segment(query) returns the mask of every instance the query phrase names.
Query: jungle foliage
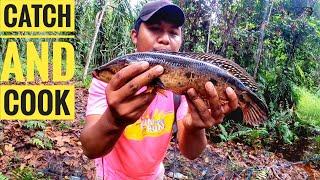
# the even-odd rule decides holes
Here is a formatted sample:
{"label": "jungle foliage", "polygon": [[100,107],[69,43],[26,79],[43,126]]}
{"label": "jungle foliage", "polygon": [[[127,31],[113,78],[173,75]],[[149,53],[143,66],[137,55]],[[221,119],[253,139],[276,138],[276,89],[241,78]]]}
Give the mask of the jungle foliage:
{"label": "jungle foliage", "polygon": [[[265,99],[272,113],[267,123],[258,128],[249,128],[233,120],[225,122],[223,126],[219,126],[221,140],[240,140],[248,143],[271,145],[275,142],[280,143],[293,144],[306,137],[310,138],[319,136],[320,108],[319,109],[320,70],[320,2],[313,0],[267,0],[263,1],[233,0],[199,1],[182,1],[176,2],[185,8],[187,16],[187,22],[184,28],[185,36],[184,51],[196,51],[214,53],[231,59],[245,68],[249,73],[255,77],[260,87],[261,96]],[[315,153],[320,153],[319,148]]]}
{"label": "jungle foliage", "polygon": [[[320,69],[320,3],[315,0],[267,0],[261,1],[239,0],[197,0],[193,1],[177,0],[173,2],[181,6],[186,13],[186,22],[183,28],[184,34],[184,42],[181,51],[204,52],[215,53],[233,60],[239,64],[255,77],[260,87],[260,95],[265,100],[271,111],[269,121],[257,128],[248,127],[235,120],[226,121],[220,126],[209,132],[220,132],[219,136],[209,134],[213,139],[218,137],[221,141],[230,140],[241,140],[250,144],[271,145],[274,141],[289,144],[293,143],[306,136],[315,137],[320,133],[320,110],[319,105]],[[138,3],[137,7],[130,7],[129,1],[108,1],[110,5],[103,21],[103,25],[100,29],[99,40],[95,49],[94,61],[90,66],[97,66],[116,56],[134,51],[129,35],[137,13],[145,1]],[[99,0],[90,6],[80,3],[78,8],[87,8],[92,12],[97,7],[101,7]],[[82,47],[83,55],[87,51],[86,47]],[[79,56],[79,60],[84,64],[84,59]],[[95,27],[83,22],[88,27]],[[88,41],[76,40],[83,43]],[[93,21],[93,17],[87,19]],[[79,14],[89,14],[84,12]]]}

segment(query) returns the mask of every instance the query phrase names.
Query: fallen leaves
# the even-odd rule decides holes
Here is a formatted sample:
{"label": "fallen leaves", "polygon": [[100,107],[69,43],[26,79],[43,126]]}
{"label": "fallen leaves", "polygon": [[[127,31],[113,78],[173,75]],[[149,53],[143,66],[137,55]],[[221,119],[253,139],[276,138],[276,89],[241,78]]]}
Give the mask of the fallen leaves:
{"label": "fallen leaves", "polygon": [[185,158],[177,151],[174,157],[172,148],[170,148],[166,156],[165,161],[166,174],[169,175],[168,172],[173,172],[173,164],[176,163],[175,173],[180,173],[188,176],[188,179],[260,179],[266,179],[263,177],[268,177],[267,179],[305,179],[308,177],[320,177],[319,172],[311,168],[314,175],[310,176],[306,171],[296,167],[289,162],[276,156],[276,155],[263,149],[254,148],[238,143],[229,142],[221,144],[214,144],[206,148],[199,158],[191,161]]}
{"label": "fallen leaves", "polygon": [[[77,99],[76,103],[77,119],[74,121],[65,121],[62,123],[66,124],[67,129],[61,129],[61,121],[46,121],[46,127],[41,132],[37,129],[28,129],[23,127],[25,122],[21,121],[0,121],[0,172],[2,172],[6,175],[10,175],[13,170],[20,167],[28,167],[36,169],[38,171],[47,172],[46,176],[50,176],[54,179],[66,176],[67,178],[76,171],[80,171],[86,177],[90,179],[94,179],[94,162],[83,155],[83,153],[79,139],[80,133],[84,123],[79,120],[84,118],[87,94],[85,89],[76,89],[76,95]],[[45,137],[51,140],[53,144],[53,149],[39,149],[29,141],[39,133],[40,133]]]}
{"label": "fallen leaves", "polygon": [[14,150],[14,146],[13,148],[12,144],[6,144],[4,147],[4,151],[7,152],[13,152]]}
{"label": "fallen leaves", "polygon": [[33,156],[33,154],[29,154],[22,159],[27,160],[28,160],[32,158]]}
{"label": "fallen leaves", "polygon": [[320,178],[320,173],[319,171],[315,171],[311,164],[309,163],[305,164],[301,164],[297,165],[299,167],[303,169],[307,172],[308,175],[311,180],[315,180],[319,178]]}
{"label": "fallen leaves", "polygon": [[[74,121],[65,121],[67,129],[62,130],[58,127],[60,122],[52,121],[47,122],[47,126],[43,131],[44,135],[50,139],[54,144],[52,150],[41,150],[29,143],[30,139],[35,136],[36,131],[22,128],[24,122],[8,121],[0,122],[4,124],[0,132],[0,171],[6,174],[15,168],[20,167],[31,167],[44,172],[50,172],[54,179],[55,175],[61,177],[67,177],[76,171],[80,171],[89,179],[94,179],[94,162],[86,157],[83,153],[79,139],[80,133],[83,126],[80,121],[84,116],[87,91],[82,89],[77,89],[76,114],[77,119]],[[208,145],[201,157],[191,161],[183,157],[178,151],[174,160],[172,146],[169,150],[165,160],[166,173],[171,172],[173,177],[172,166],[173,162],[177,163],[177,173],[183,174],[183,178],[199,179],[199,177],[206,179],[222,178],[234,175],[232,171],[227,171],[228,169],[232,170],[243,171],[239,176],[243,176],[247,175],[245,169],[254,166],[270,166],[279,163],[285,163],[286,161],[278,157],[274,154],[261,149],[255,149],[242,144],[229,142],[220,144]],[[320,177],[319,172],[310,167],[293,167],[282,169],[270,168],[269,172],[273,178],[286,178],[297,179],[308,176],[307,171],[310,177]],[[264,178],[266,172],[262,170],[254,173]]]}
{"label": "fallen leaves", "polygon": [[66,141],[67,143],[70,142],[70,138],[67,136],[63,136],[59,135],[55,137],[50,138],[56,142],[56,144],[55,142],[56,147],[63,147]]}

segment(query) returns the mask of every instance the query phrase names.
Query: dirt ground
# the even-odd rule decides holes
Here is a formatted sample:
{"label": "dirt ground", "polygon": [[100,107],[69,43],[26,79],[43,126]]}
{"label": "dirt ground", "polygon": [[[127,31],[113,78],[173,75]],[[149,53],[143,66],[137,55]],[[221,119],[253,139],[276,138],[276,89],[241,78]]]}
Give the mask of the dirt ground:
{"label": "dirt ground", "polygon": [[[93,179],[95,173],[94,162],[83,155],[79,138],[81,130],[83,126],[85,109],[88,91],[85,89],[80,88],[76,90],[76,120],[71,122],[51,121],[46,121],[46,127],[43,131],[45,135],[52,143],[52,149],[48,150],[37,147],[29,140],[40,130],[34,129],[31,130],[24,127],[22,121],[0,121],[0,172],[9,177],[15,178],[13,171],[18,168],[25,167],[31,167],[34,171],[39,172],[52,179],[71,179],[75,177],[86,179]],[[174,140],[168,151],[164,161],[166,172],[165,171],[166,179],[172,179],[173,176],[178,179],[320,179],[320,172],[316,170],[313,163],[299,162],[291,162],[284,159],[282,154],[276,154],[265,150],[261,148],[257,149],[243,144],[233,142],[214,144],[209,144],[200,157],[194,160],[189,160],[183,157],[175,147]]]}

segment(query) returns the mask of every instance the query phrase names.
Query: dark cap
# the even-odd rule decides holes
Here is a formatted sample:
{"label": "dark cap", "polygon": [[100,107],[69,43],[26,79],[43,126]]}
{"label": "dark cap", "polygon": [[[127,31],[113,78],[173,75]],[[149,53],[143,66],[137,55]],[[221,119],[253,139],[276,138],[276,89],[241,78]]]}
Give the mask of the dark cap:
{"label": "dark cap", "polygon": [[151,1],[145,4],[140,12],[135,25],[136,26],[139,21],[147,22],[148,21],[152,19],[160,19],[168,21],[175,24],[179,26],[181,26],[184,24],[185,18],[184,14],[181,8],[178,6],[172,3],[168,0],[154,0],[156,1]]}

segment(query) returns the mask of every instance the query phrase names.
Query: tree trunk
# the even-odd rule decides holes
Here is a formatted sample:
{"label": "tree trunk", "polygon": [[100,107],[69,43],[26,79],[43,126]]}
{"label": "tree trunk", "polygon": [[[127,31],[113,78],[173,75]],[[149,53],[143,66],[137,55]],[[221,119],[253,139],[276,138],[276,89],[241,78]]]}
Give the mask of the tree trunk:
{"label": "tree trunk", "polygon": [[184,0],[179,0],[179,6],[182,8],[184,8],[185,4]]}
{"label": "tree trunk", "polygon": [[222,48],[221,49],[221,54],[219,54],[225,57],[226,56],[226,52],[228,47],[233,28],[236,26],[238,18],[238,12],[237,12],[232,19],[233,20],[228,20],[227,16],[225,19],[226,19],[227,27],[226,31],[224,32],[225,36],[225,37]]}
{"label": "tree trunk", "polygon": [[211,18],[208,20],[209,24],[208,32],[207,41],[206,51],[208,54],[210,47],[210,38],[211,34],[212,22],[212,18]]}
{"label": "tree trunk", "polygon": [[[91,45],[90,50],[86,59],[86,64],[84,69],[83,80],[86,78],[87,74],[91,59],[92,54],[94,50],[95,45],[97,38],[100,27],[106,10],[107,6],[107,1],[106,1],[101,12],[101,15],[99,15],[98,23],[96,24],[95,31],[92,44]],[[98,13],[100,13],[99,11]]]}
{"label": "tree trunk", "polygon": [[273,0],[266,0],[266,3],[264,12],[263,21],[260,28],[260,35],[258,44],[258,48],[255,56],[255,60],[256,64],[254,72],[254,79],[258,78],[257,77],[257,73],[259,66],[259,65],[261,61],[261,56],[263,49],[263,44],[265,33],[265,29],[267,25],[269,22],[270,17],[273,5]]}

